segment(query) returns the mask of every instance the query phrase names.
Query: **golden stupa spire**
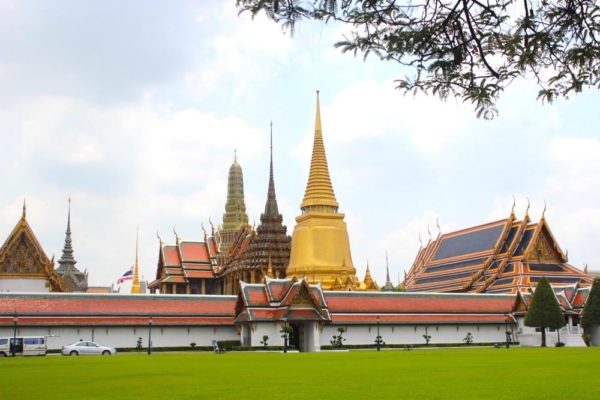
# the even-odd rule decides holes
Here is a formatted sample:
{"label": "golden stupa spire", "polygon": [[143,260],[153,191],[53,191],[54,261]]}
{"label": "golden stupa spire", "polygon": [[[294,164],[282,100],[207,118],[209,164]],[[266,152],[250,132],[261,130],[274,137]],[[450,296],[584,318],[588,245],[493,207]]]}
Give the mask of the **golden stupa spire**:
{"label": "golden stupa spire", "polygon": [[131,293],[133,294],[137,294],[141,293],[140,283],[139,278],[139,271],[138,254],[139,232],[139,227],[136,231],[136,251],[134,268],[133,275],[133,281],[131,289]]}
{"label": "golden stupa spire", "polygon": [[325,150],[324,145],[321,123],[320,110],[319,91],[317,91],[317,97],[315,123],[315,130],[313,147],[309,177],[303,201],[300,208],[305,212],[309,212],[312,206],[321,206],[319,211],[332,212],[337,212],[338,205],[331,182]]}

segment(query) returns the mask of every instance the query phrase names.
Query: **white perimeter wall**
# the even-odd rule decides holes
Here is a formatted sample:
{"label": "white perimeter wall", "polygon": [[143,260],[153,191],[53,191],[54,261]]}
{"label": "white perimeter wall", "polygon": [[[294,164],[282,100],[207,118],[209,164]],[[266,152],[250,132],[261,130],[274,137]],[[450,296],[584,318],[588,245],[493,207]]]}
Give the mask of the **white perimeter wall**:
{"label": "white perimeter wall", "polygon": [[[472,334],[474,342],[504,342],[506,338],[504,324],[498,325],[432,325],[427,327],[427,334],[431,336],[430,344],[453,343],[462,343],[468,332]],[[347,340],[343,343],[349,345],[370,344],[374,345],[377,334],[377,325],[328,325],[323,327],[320,336],[320,345],[329,345],[334,335],[339,335],[337,328],[342,327],[348,329],[342,336]],[[425,326],[417,325],[380,325],[380,335],[386,344],[426,344],[423,336],[426,332]]]}
{"label": "white perimeter wall", "polygon": [[[93,328],[85,327],[54,327],[50,328],[44,327],[18,327],[16,336],[48,336],[48,349],[59,349],[63,346],[80,340],[93,341],[105,346],[135,348],[138,337],[142,337],[142,346],[147,348],[149,331],[148,327],[97,327]],[[212,346],[212,340],[240,340],[240,336],[236,328],[232,326],[208,327],[168,327],[152,326],[152,342],[154,347],[183,347],[190,346],[190,343],[195,342],[197,346]],[[0,331],[0,337],[12,337],[14,332],[13,327],[2,327]]]}
{"label": "white perimeter wall", "polygon": [[9,278],[5,279],[0,279],[0,292],[43,292],[49,292],[48,283],[47,279],[16,279]]}

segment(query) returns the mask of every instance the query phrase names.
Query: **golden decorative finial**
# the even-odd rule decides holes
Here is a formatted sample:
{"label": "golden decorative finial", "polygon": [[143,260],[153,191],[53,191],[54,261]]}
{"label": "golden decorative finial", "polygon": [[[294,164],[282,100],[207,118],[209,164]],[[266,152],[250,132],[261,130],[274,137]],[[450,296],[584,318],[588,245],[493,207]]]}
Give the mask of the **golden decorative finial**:
{"label": "golden decorative finial", "polygon": [[588,274],[588,265],[586,262],[584,269],[584,274]]}
{"label": "golden decorative finial", "polygon": [[309,177],[303,201],[301,205],[301,209],[306,210],[313,206],[322,206],[329,207],[331,212],[337,213],[337,209],[339,205],[336,199],[331,182],[326,155],[325,151],[321,125],[320,106],[319,93],[317,90],[317,95],[314,138]]}
{"label": "golden decorative finial", "polygon": [[428,223],[427,228],[427,230],[429,237],[430,242],[432,240],[432,236],[430,230],[430,226]]}
{"label": "golden decorative finial", "polygon": [[25,219],[26,217],[26,200],[24,197],[23,201],[22,212],[22,219]]}
{"label": "golden decorative finial", "polygon": [[234,163],[237,162],[237,150],[238,149],[234,148]]}
{"label": "golden decorative finial", "polygon": [[545,199],[544,202],[544,206],[541,218],[542,221],[545,217],[545,214],[547,207]]}
{"label": "golden decorative finial", "polygon": [[176,243],[178,246],[179,242],[179,238],[174,225],[173,230],[173,232],[175,236],[176,240]]}
{"label": "golden decorative finial", "polygon": [[530,207],[530,200],[531,199],[527,198],[527,206],[525,214],[525,218],[526,217],[530,216],[528,214]]}
{"label": "golden decorative finial", "polygon": [[423,244],[420,232],[419,231],[418,238],[420,244],[420,248],[424,247],[423,246]]}
{"label": "golden decorative finial", "polygon": [[211,227],[211,236],[215,237],[215,231],[214,226],[212,222],[211,217],[209,217],[209,223]]}
{"label": "golden decorative finial", "polygon": [[513,197],[513,201],[511,211],[511,215],[514,215],[514,212],[516,203],[516,199],[514,194],[511,196]]}
{"label": "golden decorative finial", "polygon": [[436,225],[438,229],[439,235],[441,235],[441,229],[439,223],[439,217],[436,217]]}
{"label": "golden decorative finial", "polygon": [[163,242],[161,237],[160,236],[158,231],[156,231],[156,235],[158,239],[161,246],[162,246]]}
{"label": "golden decorative finial", "polygon": [[139,277],[139,265],[138,261],[139,233],[139,227],[137,227],[136,230],[136,244],[134,269],[132,286],[131,289],[131,293],[134,294],[139,294],[141,291]]}
{"label": "golden decorative finial", "polygon": [[565,262],[568,262],[568,249],[566,249],[565,254]]}
{"label": "golden decorative finial", "polygon": [[203,224],[203,222],[201,222],[201,228],[203,232],[204,238],[205,242],[207,238],[207,233]]}

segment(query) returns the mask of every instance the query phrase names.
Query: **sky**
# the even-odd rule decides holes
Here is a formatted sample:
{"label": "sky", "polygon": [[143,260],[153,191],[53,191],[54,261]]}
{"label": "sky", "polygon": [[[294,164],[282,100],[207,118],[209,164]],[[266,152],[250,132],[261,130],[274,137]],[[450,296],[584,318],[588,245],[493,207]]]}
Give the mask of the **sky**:
{"label": "sky", "polygon": [[69,196],[72,200],[73,245],[78,268],[89,271],[89,285],[110,285],[134,263],[136,230],[139,226],[141,275],[149,281],[155,278],[159,246],[157,232],[168,243],[174,242],[174,229],[182,240],[202,240],[202,224],[221,223],[225,205],[228,169],[236,152],[244,173],[246,203],[250,221],[258,221],[266,200],[268,179],[269,125],[273,122],[275,181],[280,210],[291,235],[307,181],[314,125],[315,91],[320,89],[323,132],[333,186],[348,227],[354,265],[361,280],[368,261],[374,278],[382,285],[385,280],[386,251],[394,284],[409,269],[419,248],[419,233],[426,242],[429,224],[432,235],[447,232],[508,217],[515,196],[517,217],[523,216],[529,198],[531,218],[538,220],[546,203],[546,217],[556,238],[574,266],[600,270],[600,107],[600,93],[594,89],[550,105],[536,101],[537,86],[525,78],[513,82],[498,102],[499,116],[491,121],[477,119],[472,105],[423,95],[404,95],[393,87],[403,71],[392,63],[340,53],[332,44],[341,39],[346,27],[312,22],[300,23],[293,37],[263,16],[238,15],[234,1],[0,1],[0,236],[7,237],[20,218],[23,199],[27,202],[27,219],[49,257],[61,258]]}

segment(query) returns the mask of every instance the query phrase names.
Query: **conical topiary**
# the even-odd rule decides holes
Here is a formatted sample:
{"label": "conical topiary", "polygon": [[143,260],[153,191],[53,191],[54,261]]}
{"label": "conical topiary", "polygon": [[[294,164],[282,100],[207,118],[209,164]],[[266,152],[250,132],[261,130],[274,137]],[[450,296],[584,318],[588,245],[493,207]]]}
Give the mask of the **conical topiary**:
{"label": "conical topiary", "polygon": [[565,325],[564,316],[555,294],[545,276],[539,282],[536,288],[530,305],[525,318],[525,326],[540,328],[542,336],[542,347],[546,347],[546,339],[545,328],[558,329]]}

